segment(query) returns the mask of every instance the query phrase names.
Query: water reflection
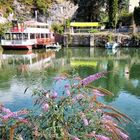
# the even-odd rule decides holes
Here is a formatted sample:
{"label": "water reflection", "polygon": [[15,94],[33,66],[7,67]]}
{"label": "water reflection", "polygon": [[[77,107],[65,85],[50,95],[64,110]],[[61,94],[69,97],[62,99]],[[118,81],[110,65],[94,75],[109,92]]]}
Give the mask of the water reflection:
{"label": "water reflection", "polygon": [[44,77],[48,76],[44,74],[44,72],[46,68],[50,68],[50,72],[56,73],[53,69],[54,66],[53,61],[55,59],[57,51],[53,50],[49,50],[21,51],[5,51],[1,50],[0,53],[0,99],[0,103],[4,104],[10,107],[11,109],[16,110],[20,108],[27,107],[31,107],[32,105],[31,90],[29,89],[27,93],[23,94],[25,89],[28,87],[32,87],[36,85],[40,85],[44,82],[45,83]]}
{"label": "water reflection", "polygon": [[[114,53],[108,53],[108,51],[101,48],[91,48],[87,51],[88,50],[84,50],[88,48],[82,48],[82,51],[81,50],[77,48],[73,49],[70,49],[71,51],[70,61],[71,65],[80,75],[80,76],[85,77],[91,74],[101,71],[108,70],[106,71],[111,71],[111,73],[107,75],[104,79],[96,81],[94,84],[98,86],[102,86],[113,92],[115,96],[111,99],[113,100],[118,97],[118,94],[121,89],[127,88],[131,83],[133,86],[134,91],[140,87],[139,82],[140,70],[139,72],[140,66],[140,61],[139,63],[140,54],[139,56],[140,51],[139,49],[131,48],[133,49],[123,48],[119,49]],[[82,52],[83,51],[82,55],[79,54]],[[134,80],[137,80],[137,82],[134,82]],[[134,84],[137,83],[137,86]],[[113,50],[108,50],[110,51],[112,51]],[[74,53],[71,52],[74,51]],[[139,95],[139,93],[136,94]]]}
{"label": "water reflection", "polygon": [[31,86],[35,87],[39,85],[40,86],[46,88],[51,85],[53,77],[54,77],[62,72],[67,72],[71,74],[77,73],[83,78],[89,75],[97,72],[106,71],[106,70],[111,72],[105,77],[94,82],[93,83],[94,86],[99,86],[107,89],[113,92],[114,96],[104,98],[103,101],[116,107],[124,113],[125,113],[132,117],[137,125],[132,124],[128,127],[127,125],[126,127],[132,136],[132,140],[137,140],[140,136],[139,132],[140,124],[139,126],[140,118],[140,91],[140,53],[140,49],[130,48],[120,48],[114,51],[101,48],[77,47],[78,48],[66,48],[62,49],[58,52],[49,50],[49,51],[44,50],[26,51],[0,51],[0,103],[2,103],[9,107],[13,110],[17,110],[24,107],[32,107],[32,99],[30,95],[32,91],[30,90],[25,94],[23,94],[25,88]]}
{"label": "water reflection", "polygon": [[38,70],[36,69],[40,70],[44,67],[47,67],[46,63],[49,63],[52,58],[55,58],[55,52],[53,51],[47,51],[47,52],[44,50],[41,52],[29,50],[30,51],[4,51],[2,55],[1,56],[1,67],[6,66],[10,66],[10,65],[14,67],[17,67],[17,70],[20,72],[27,72],[29,70]]}
{"label": "water reflection", "polygon": [[0,88],[10,87],[10,82],[13,77],[19,78],[19,75],[24,75],[23,83],[25,79],[28,84],[30,76],[35,71],[39,71],[35,78],[37,79],[39,75],[43,71],[44,76],[48,76],[47,80],[43,82],[45,83],[49,79],[50,75],[56,75],[62,71],[77,72],[83,78],[91,74],[101,71],[112,71],[104,78],[93,83],[97,86],[101,86],[108,89],[114,93],[114,98],[106,98],[106,101],[111,101],[115,100],[118,96],[121,89],[127,89],[130,93],[140,97],[139,91],[140,85],[139,79],[140,81],[140,64],[139,60],[140,56],[140,49],[130,49],[126,48],[120,49],[115,50],[115,53],[110,50],[106,50],[102,48],[65,48],[58,52],[52,51],[53,50],[48,51],[44,50],[28,51],[1,51],[0,60],[0,78],[1,83]]}

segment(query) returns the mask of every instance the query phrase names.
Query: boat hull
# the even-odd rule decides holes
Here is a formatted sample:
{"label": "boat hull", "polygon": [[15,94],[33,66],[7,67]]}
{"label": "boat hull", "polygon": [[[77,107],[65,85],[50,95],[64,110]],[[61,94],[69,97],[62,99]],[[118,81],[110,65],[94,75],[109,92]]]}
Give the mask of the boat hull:
{"label": "boat hull", "polygon": [[30,50],[34,47],[31,45],[12,45],[14,46],[6,45],[2,45],[2,48],[5,50],[19,50],[19,49],[24,50],[27,49],[25,50]]}

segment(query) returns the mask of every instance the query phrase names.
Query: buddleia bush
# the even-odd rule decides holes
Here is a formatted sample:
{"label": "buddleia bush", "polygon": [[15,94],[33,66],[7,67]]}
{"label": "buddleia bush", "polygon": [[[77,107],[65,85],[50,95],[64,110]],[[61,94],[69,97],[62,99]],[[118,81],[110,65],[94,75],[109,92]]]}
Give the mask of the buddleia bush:
{"label": "buddleia bush", "polygon": [[[1,123],[5,129],[10,129],[14,126],[8,123],[12,119],[16,120],[16,126],[12,134],[16,137],[19,136],[26,140],[87,140],[129,140],[129,136],[125,130],[119,126],[119,123],[130,121],[130,118],[116,110],[116,109],[112,107],[99,102],[98,97],[100,97],[113,94],[109,91],[99,87],[94,87],[91,83],[100,78],[105,76],[109,72],[102,72],[98,73],[89,76],[83,79],[77,76],[72,76],[65,74],[60,75],[59,77],[55,77],[54,82],[51,88],[41,89],[35,89],[33,94],[34,98],[34,102],[35,108],[28,112],[24,110],[24,111],[15,112],[13,113],[2,106],[0,109],[1,113],[0,117],[1,119]],[[26,115],[20,119],[19,115]]]}

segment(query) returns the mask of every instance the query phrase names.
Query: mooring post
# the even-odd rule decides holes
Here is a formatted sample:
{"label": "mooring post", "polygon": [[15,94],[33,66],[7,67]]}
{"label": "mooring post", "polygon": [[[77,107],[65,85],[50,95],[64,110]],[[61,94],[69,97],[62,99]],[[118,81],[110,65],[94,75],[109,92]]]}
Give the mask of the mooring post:
{"label": "mooring post", "polygon": [[68,46],[68,35],[64,35],[63,42],[64,46]]}
{"label": "mooring post", "polygon": [[93,47],[95,45],[94,42],[94,34],[90,34],[90,47]]}

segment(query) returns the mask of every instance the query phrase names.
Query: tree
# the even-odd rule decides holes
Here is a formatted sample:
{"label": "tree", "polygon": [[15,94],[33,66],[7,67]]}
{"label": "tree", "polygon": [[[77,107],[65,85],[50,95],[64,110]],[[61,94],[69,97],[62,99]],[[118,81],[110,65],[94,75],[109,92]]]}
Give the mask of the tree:
{"label": "tree", "polygon": [[134,20],[137,26],[140,26],[140,7],[135,7],[134,12]]}
{"label": "tree", "polygon": [[109,0],[109,4],[108,2],[109,6],[109,12],[108,10],[109,14],[109,27],[114,28],[116,25],[117,20],[118,6],[118,0]]}
{"label": "tree", "polygon": [[88,22],[93,21],[97,21],[101,20],[99,18],[100,12],[104,6],[106,0],[97,0],[99,1],[95,0],[70,0],[76,4],[78,4],[79,7],[77,11],[76,20],[81,21],[90,21]]}

